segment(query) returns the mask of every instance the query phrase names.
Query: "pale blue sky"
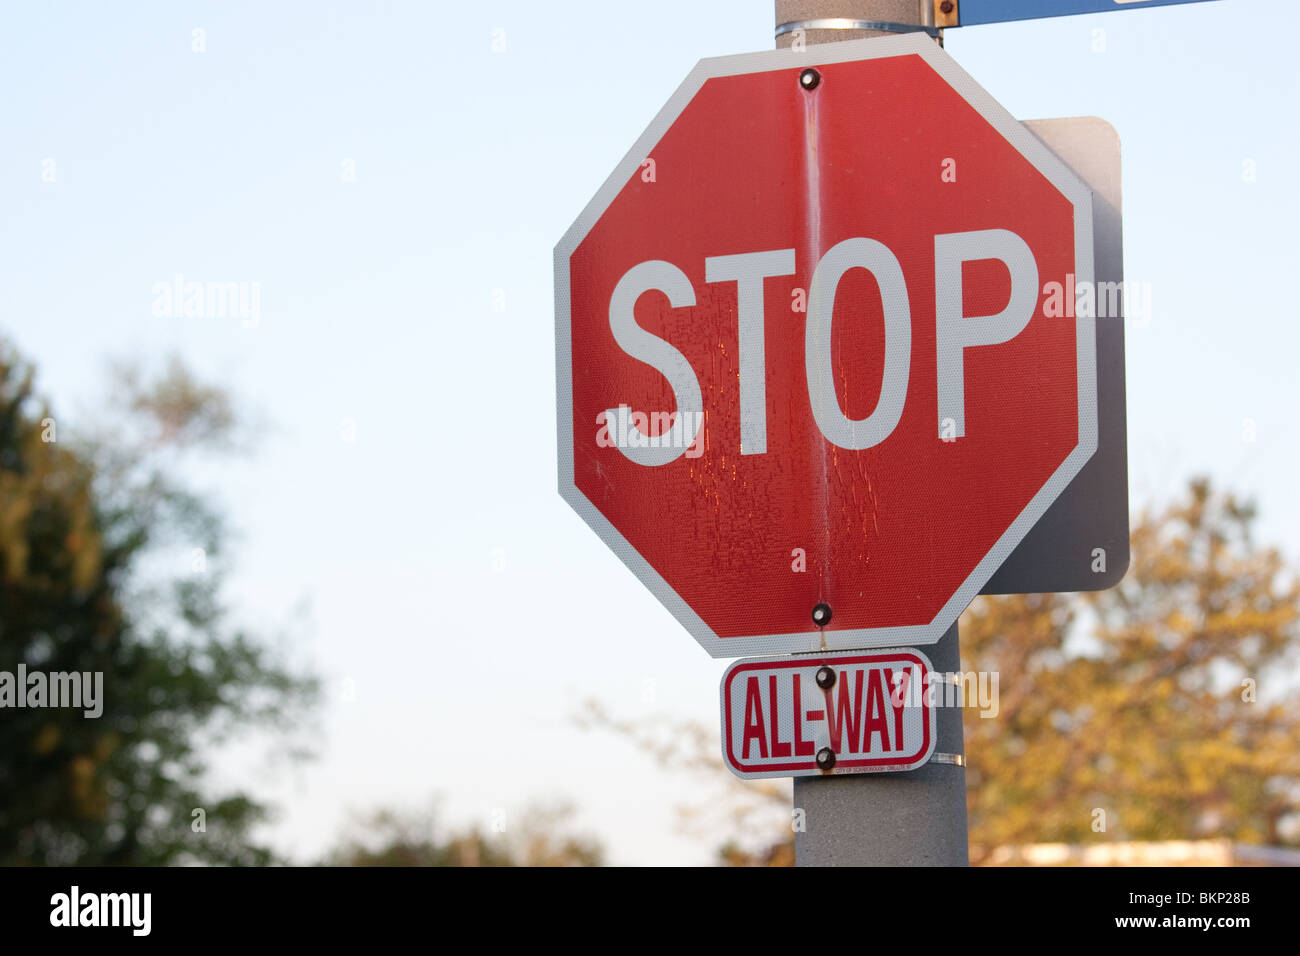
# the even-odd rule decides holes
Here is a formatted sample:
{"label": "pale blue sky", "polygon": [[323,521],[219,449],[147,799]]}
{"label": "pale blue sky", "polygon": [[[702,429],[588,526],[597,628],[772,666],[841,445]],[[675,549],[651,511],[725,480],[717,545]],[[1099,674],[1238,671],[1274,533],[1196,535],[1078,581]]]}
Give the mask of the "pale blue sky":
{"label": "pale blue sky", "polygon": [[[256,457],[206,479],[227,503],[242,539],[230,569],[241,617],[300,635],[297,651],[331,679],[322,760],[302,772],[251,781],[285,804],[277,842],[304,858],[333,840],[347,808],[416,804],[440,791],[452,819],[487,823],[494,808],[520,809],[530,798],[571,797],[619,862],[704,862],[713,847],[673,834],[672,804],[691,800],[691,788],[616,741],[575,731],[567,719],[584,696],[599,696],[626,717],[666,711],[716,725],[720,662],[709,658],[555,493],[552,247],[698,58],[772,47],[771,2],[692,3],[180,3],[7,5],[0,17],[0,330],[39,366],[41,383],[73,433],[102,390],[107,357],[159,358],[174,350],[262,413],[273,427]],[[1127,337],[1130,475],[1134,501],[1168,497],[1191,473],[1206,472],[1261,501],[1261,536],[1300,552],[1295,362],[1300,336],[1288,282],[1300,269],[1294,170],[1300,85],[1292,58],[1275,48],[1274,5],[1258,0],[1221,2],[950,30],[946,49],[1017,118],[1099,115],[1117,127],[1124,146],[1125,278],[1152,284],[1153,317]],[[261,283],[261,322],[154,316],[152,286],[174,276]],[[222,764],[229,778],[256,773],[236,754]],[[205,30],[206,53],[191,52],[193,29]],[[355,421],[356,441],[341,440],[342,420]],[[1255,421],[1257,440],[1243,441],[1245,418]],[[44,160],[53,159],[56,182],[43,182]]]}

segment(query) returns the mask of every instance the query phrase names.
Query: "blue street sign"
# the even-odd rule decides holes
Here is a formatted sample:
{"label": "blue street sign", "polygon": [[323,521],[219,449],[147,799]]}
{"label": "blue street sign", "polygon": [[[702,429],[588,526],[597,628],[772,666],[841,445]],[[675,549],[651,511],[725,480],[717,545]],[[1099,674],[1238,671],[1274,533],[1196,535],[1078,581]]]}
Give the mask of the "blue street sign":
{"label": "blue street sign", "polygon": [[984,24],[1016,20],[1105,12],[1114,10],[1133,9],[1193,2],[1204,2],[1204,0],[957,0],[957,12],[960,26]]}

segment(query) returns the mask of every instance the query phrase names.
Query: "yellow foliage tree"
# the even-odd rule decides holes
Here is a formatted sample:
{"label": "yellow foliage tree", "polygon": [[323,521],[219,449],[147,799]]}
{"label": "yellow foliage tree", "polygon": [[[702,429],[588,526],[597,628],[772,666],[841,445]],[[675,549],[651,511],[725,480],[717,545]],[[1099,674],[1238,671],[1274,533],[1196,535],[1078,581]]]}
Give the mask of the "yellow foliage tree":
{"label": "yellow foliage tree", "polygon": [[[999,674],[998,714],[985,718],[974,708],[964,713],[971,862],[986,862],[995,847],[1030,843],[1221,838],[1256,844],[1300,846],[1300,700],[1295,693],[1300,642],[1300,581],[1276,548],[1256,546],[1251,536],[1255,507],[1196,479],[1177,503],[1139,515],[1132,531],[1132,564],[1121,585],[1102,593],[983,596],[961,618],[962,669]],[[717,727],[679,727],[667,739],[691,743],[663,746],[662,726],[633,726],[589,705],[586,722],[621,733],[667,767],[728,780],[723,799],[710,801],[711,819],[733,821],[717,856],[725,865],[791,865],[794,839],[787,823],[757,835],[754,822],[780,819],[780,814],[757,815],[754,802],[789,813],[789,788],[770,781],[743,783],[729,776],[717,755]]]}
{"label": "yellow foliage tree", "polygon": [[965,722],[972,859],[978,863],[996,845],[1046,841],[1155,840],[1219,837],[1249,843],[1300,844],[1300,711],[1293,696],[1300,602],[1300,583],[1277,549],[1255,547],[1251,536],[1254,508],[1198,479],[1182,501],[1139,518],[1132,533],[1132,567],[1117,588],[1086,595],[1023,595],[980,599],[961,622],[963,668],[1001,673],[1001,702],[996,718],[982,719],[968,711]]}

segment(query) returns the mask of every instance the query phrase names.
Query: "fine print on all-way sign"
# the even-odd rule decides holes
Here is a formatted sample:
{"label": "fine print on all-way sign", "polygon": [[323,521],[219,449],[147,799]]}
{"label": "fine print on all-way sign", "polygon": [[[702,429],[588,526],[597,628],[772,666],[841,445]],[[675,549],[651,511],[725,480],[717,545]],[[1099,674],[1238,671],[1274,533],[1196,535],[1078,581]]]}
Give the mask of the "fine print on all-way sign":
{"label": "fine print on all-way sign", "polygon": [[[1098,343],[1094,283],[1093,194],[1074,172],[922,34],[704,60],[695,68],[561,241],[555,255],[560,493],[713,657],[923,645],[936,642],[982,589],[1080,474],[1098,447]],[[1114,564],[1120,575],[1127,560],[1126,527]]]}

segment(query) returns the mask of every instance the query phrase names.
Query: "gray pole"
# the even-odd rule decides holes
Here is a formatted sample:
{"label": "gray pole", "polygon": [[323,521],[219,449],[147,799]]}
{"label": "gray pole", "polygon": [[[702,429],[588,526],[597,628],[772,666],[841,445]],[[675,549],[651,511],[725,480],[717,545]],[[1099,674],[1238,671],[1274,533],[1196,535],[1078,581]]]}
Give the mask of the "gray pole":
{"label": "gray pole", "polygon": [[[776,25],[827,18],[840,18],[917,25],[935,26],[935,0],[775,0]],[[843,29],[806,29],[805,34],[807,44],[835,42],[874,36],[890,35],[888,31]],[[786,34],[777,38],[777,48],[788,48],[791,44],[791,34]]]}
{"label": "gray pole", "polygon": [[[803,810],[804,831],[796,833],[796,866],[965,866],[969,864],[964,765],[932,761],[914,771],[794,778],[793,807]],[[959,706],[938,706],[935,754],[963,755],[962,712]],[[960,670],[957,627],[955,623],[937,644],[923,648],[938,673],[954,674]]]}
{"label": "gray pole", "polygon": [[[917,770],[906,772],[795,778],[793,808],[803,809],[804,830],[796,832],[796,865],[801,866],[865,866],[920,865],[965,866],[969,864],[964,764],[932,761]],[[775,0],[776,25],[831,17],[921,25],[934,25],[934,0]],[[964,755],[961,707],[938,707],[935,754]],[[960,669],[957,624],[953,625],[935,646],[923,648],[938,673],[957,673]],[[808,45],[886,34],[882,31],[834,29],[806,29],[803,34]],[[777,38],[777,47],[790,47],[793,35],[789,33]]]}

